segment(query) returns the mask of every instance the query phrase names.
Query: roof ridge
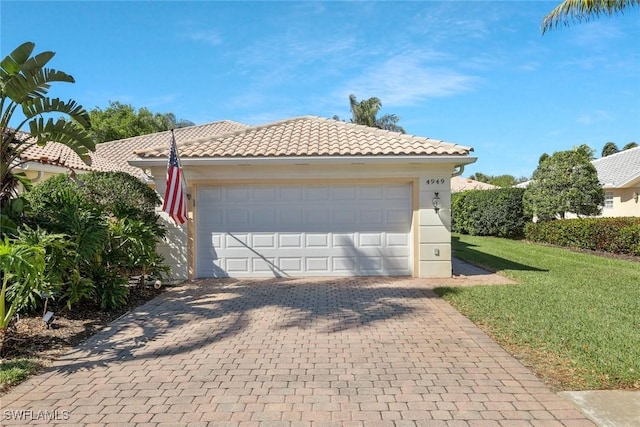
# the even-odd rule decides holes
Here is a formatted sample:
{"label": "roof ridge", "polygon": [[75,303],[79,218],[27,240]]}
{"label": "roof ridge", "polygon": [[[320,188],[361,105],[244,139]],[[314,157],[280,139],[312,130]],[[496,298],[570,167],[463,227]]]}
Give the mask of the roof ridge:
{"label": "roof ridge", "polygon": [[640,144],[639,146],[631,148],[625,150],[621,150],[615,153],[596,159],[592,160],[592,163],[595,162],[602,160],[608,159],[621,154],[625,154],[628,155],[630,151],[636,150],[640,150]]}
{"label": "roof ridge", "polygon": [[[140,135],[109,141],[98,143],[101,145],[113,145],[127,141],[147,137],[151,137],[153,134],[158,136],[167,133],[171,131],[171,130],[167,130]],[[252,126],[243,123],[227,119],[222,120],[218,120],[198,125],[195,125],[178,128],[172,129],[175,131],[180,131],[183,129],[191,129],[223,123],[229,123],[236,124],[244,126],[251,127]]]}

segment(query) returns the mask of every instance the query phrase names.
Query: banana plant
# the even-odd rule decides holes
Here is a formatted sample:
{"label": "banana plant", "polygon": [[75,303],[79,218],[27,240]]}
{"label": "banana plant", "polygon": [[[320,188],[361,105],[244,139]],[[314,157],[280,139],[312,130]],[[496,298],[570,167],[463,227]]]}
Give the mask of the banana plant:
{"label": "banana plant", "polygon": [[44,146],[49,142],[57,142],[66,145],[79,155],[85,162],[90,163],[89,151],[94,151],[95,146],[88,131],[90,127],[89,113],[74,100],[65,101],[47,96],[52,83],[56,82],[75,83],[74,78],[67,73],[46,67],[47,63],[54,57],[55,53],[47,51],[33,55],[35,44],[30,41],[22,44],[0,62],[0,208],[17,194],[17,186],[20,181],[12,171],[27,161],[22,155],[32,145]]}

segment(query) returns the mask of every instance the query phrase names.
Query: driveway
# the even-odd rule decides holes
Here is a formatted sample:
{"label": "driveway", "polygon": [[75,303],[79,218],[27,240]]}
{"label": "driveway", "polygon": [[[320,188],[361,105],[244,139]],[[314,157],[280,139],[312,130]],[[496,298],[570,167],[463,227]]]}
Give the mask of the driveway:
{"label": "driveway", "polygon": [[432,291],[430,282],[411,278],[207,280],[172,288],[160,297],[126,315],[58,361],[52,369],[25,382],[2,397],[2,425],[21,425],[53,422],[66,425],[144,425],[321,426],[328,425],[527,426],[593,425],[573,405],[549,390],[533,374]]}

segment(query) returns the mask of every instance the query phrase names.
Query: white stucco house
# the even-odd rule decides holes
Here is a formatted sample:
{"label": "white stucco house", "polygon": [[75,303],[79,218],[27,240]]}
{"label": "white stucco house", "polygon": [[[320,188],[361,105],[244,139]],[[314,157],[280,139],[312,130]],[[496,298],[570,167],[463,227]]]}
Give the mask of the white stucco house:
{"label": "white stucco house", "polygon": [[[188,222],[178,227],[165,215],[170,231],[161,250],[176,279],[212,277],[256,277],[406,275],[418,277],[451,277],[450,197],[452,176],[461,174],[465,165],[475,162],[472,148],[429,138],[406,135],[334,120],[308,116],[233,130],[217,135],[190,139],[175,135],[187,185],[188,201]],[[169,141],[167,134],[161,146],[137,151],[129,164],[146,172],[160,195],[164,195]]]}
{"label": "white stucco house", "polygon": [[604,190],[605,194],[605,202],[602,212],[602,216],[609,217],[640,216],[640,204],[639,200],[640,192],[640,147],[635,147],[592,161],[598,173],[598,179]]}

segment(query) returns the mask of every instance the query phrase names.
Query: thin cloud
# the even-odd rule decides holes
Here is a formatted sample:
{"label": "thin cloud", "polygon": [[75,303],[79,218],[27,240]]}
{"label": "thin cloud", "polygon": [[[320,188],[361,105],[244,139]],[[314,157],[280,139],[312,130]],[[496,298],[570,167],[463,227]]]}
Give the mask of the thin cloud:
{"label": "thin cloud", "polygon": [[389,59],[379,66],[372,66],[359,77],[348,82],[335,94],[342,99],[351,92],[360,98],[377,97],[385,101],[385,105],[396,106],[402,106],[413,105],[428,98],[448,97],[473,90],[481,80],[477,76],[467,75],[450,68],[426,64],[415,58],[403,56],[397,56]]}
{"label": "thin cloud", "polygon": [[593,112],[583,114],[576,119],[577,122],[586,125],[592,125],[597,123],[606,122],[611,122],[612,118],[610,114],[606,111],[602,110],[598,110]]}
{"label": "thin cloud", "polygon": [[211,30],[201,30],[203,31],[198,31],[187,34],[187,38],[194,41],[203,42],[212,46],[217,46],[223,44],[223,39],[217,31]]}

